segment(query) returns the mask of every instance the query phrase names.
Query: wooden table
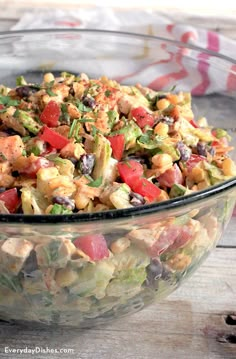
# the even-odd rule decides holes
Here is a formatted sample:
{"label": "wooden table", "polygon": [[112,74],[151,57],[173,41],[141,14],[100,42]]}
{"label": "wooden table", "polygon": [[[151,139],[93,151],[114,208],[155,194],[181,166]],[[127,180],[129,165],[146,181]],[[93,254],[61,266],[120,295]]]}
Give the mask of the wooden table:
{"label": "wooden table", "polygon": [[[236,359],[236,216],[231,221],[218,248],[214,251],[192,278],[166,300],[159,304],[155,304],[140,312],[101,328],[80,331],[60,329],[53,330],[22,328],[6,323],[0,323],[0,357],[13,359],[20,358],[28,358],[29,354],[10,353],[10,350],[19,349],[42,348],[59,351],[55,354],[36,353],[32,356],[39,359],[49,358],[110,359],[223,359]],[[236,40],[236,14],[234,10],[214,16],[209,12],[208,16],[204,13],[198,13],[176,10],[170,13],[166,8],[166,14],[180,22],[187,22],[197,26],[204,26],[222,33]],[[15,24],[21,14],[30,7],[31,1],[12,2],[11,7],[8,1],[0,0],[1,7],[0,20],[0,30],[6,30]],[[61,7],[68,7],[73,8],[75,1],[68,1],[64,3],[58,1]],[[52,6],[56,1],[42,1],[37,7]],[[165,14],[165,9],[161,9]]]}

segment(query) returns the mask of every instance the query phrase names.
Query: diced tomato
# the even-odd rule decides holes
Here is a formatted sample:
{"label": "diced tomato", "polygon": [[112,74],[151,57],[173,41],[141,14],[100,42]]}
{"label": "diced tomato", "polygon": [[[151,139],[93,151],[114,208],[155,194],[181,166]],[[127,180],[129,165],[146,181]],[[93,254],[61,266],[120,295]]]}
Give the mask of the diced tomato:
{"label": "diced tomato", "polygon": [[124,134],[118,134],[120,135],[111,136],[107,137],[111,145],[113,156],[113,157],[119,161],[121,160],[123,154],[125,143],[125,139]]}
{"label": "diced tomato", "polygon": [[131,186],[131,189],[135,192],[141,195],[145,198],[146,198],[148,202],[152,202],[156,200],[159,196],[161,192],[161,190],[155,185],[151,182],[149,181],[145,178],[142,178],[138,180],[133,182]]}
{"label": "diced tomato", "polygon": [[212,135],[216,137],[217,133],[218,132],[214,129],[211,131]]}
{"label": "diced tomato", "polygon": [[215,140],[211,142],[211,146],[214,147],[219,145],[220,144],[219,140]]}
{"label": "diced tomato", "polygon": [[46,141],[44,142],[48,142],[52,147],[57,149],[61,149],[66,146],[69,142],[69,140],[65,137],[53,130],[46,126],[44,126],[43,131],[44,132],[40,135],[40,139]]}
{"label": "diced tomato", "polygon": [[40,116],[40,120],[49,127],[54,127],[58,126],[58,122],[60,115],[61,112],[60,107],[55,101],[51,100],[45,107]]}
{"label": "diced tomato", "polygon": [[5,207],[9,210],[10,213],[15,213],[20,204],[20,200],[18,196],[17,189],[15,188],[13,188],[0,193],[0,201],[4,202]]}
{"label": "diced tomato", "polygon": [[172,245],[178,236],[179,234],[180,228],[175,225],[169,225],[171,226],[165,228],[161,233],[157,240],[152,245],[152,246],[148,248],[148,254],[153,258],[160,255],[162,253],[171,245]]}
{"label": "diced tomato", "polygon": [[151,127],[153,127],[154,123],[154,117],[149,113],[142,107],[140,106],[141,107],[134,108],[131,110],[131,114],[132,116],[135,120],[138,125],[141,129],[148,125]]}
{"label": "diced tomato", "polygon": [[160,255],[162,253],[167,250],[169,251],[173,251],[179,248],[183,247],[193,238],[194,234],[194,230],[193,226],[183,225],[185,226],[178,226],[174,224],[172,224],[165,228],[158,238],[158,239],[148,250],[148,252],[151,257],[155,257]]}
{"label": "diced tomato", "polygon": [[4,109],[4,105],[0,104],[0,110]]}
{"label": "diced tomato", "polygon": [[55,148],[54,148],[49,144],[47,144],[47,146],[45,150],[41,153],[41,156],[45,156],[51,154],[56,154],[56,152],[57,152]]}
{"label": "diced tomato", "polygon": [[103,235],[101,234],[90,234],[92,235],[88,235],[82,236],[78,238],[73,242],[76,247],[78,248],[91,258],[91,260],[96,261],[100,260],[109,256],[109,253],[106,241]]}
{"label": "diced tomato", "polygon": [[193,238],[194,234],[193,227],[191,226],[192,227],[186,225],[177,228],[180,228],[178,235],[175,240],[173,244],[168,247],[168,251],[173,251],[179,248],[183,247]]}
{"label": "diced tomato", "polygon": [[190,171],[200,162],[206,160],[206,157],[200,155],[192,154],[190,158],[186,161],[187,170]]}
{"label": "diced tomato", "polygon": [[54,166],[53,162],[50,161],[43,157],[40,157],[35,160],[36,161],[31,162],[31,163],[27,168],[23,169],[22,173],[24,173],[31,177],[35,177],[39,169],[42,168],[52,167]]}
{"label": "diced tomato", "polygon": [[181,171],[177,164],[174,164],[171,168],[167,170],[157,178],[158,181],[161,186],[167,187],[171,187],[175,184],[182,184],[183,182],[183,176]]}
{"label": "diced tomato", "polygon": [[127,161],[118,163],[118,168],[119,174],[123,182],[124,182],[130,186],[132,188],[133,183],[138,180],[143,176],[143,166],[137,161],[133,160],[129,160]]}

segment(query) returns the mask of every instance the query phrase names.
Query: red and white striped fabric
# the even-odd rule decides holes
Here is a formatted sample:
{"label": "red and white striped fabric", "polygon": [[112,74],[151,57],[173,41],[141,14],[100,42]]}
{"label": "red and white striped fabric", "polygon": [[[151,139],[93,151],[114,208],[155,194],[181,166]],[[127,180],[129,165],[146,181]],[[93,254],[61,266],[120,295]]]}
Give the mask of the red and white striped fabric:
{"label": "red and white striped fabric", "polygon": [[[17,24],[11,29],[17,30],[21,29],[58,28],[87,28],[113,30],[118,30],[159,36],[179,41],[193,45],[219,53],[223,54],[234,59],[236,51],[236,42],[214,32],[181,24],[174,24],[165,16],[150,10],[135,10],[115,11],[111,8],[97,7],[90,8],[78,8],[78,10],[71,10],[67,11],[58,9],[37,11],[25,13]],[[114,77],[121,82],[128,81],[134,83],[139,82],[156,90],[164,89],[170,81],[175,81],[181,84],[182,90],[187,90],[196,95],[228,90],[232,91],[236,90],[236,65],[227,65],[231,71],[222,71],[221,78],[215,76],[215,69],[211,64],[215,63],[216,59],[203,52],[199,52],[189,72],[184,52],[178,51],[177,53],[170,49],[164,48],[169,57],[155,61],[137,70],[132,71],[128,68],[122,68],[123,74]],[[181,80],[184,80],[182,87]]]}

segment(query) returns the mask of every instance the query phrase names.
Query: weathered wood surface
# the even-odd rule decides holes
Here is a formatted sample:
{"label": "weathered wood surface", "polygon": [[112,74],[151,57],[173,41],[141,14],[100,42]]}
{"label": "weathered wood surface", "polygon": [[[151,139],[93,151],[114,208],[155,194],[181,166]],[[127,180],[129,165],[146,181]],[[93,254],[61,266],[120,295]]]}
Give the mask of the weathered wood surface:
{"label": "weathered wood surface", "polygon": [[236,322],[229,316],[227,321],[235,325],[226,324],[225,320],[228,315],[236,315],[236,249],[222,248],[215,250],[200,269],[195,273],[193,277],[166,300],[158,304],[154,304],[140,312],[124,318],[106,326],[88,330],[80,331],[64,329],[45,330],[34,328],[21,328],[5,323],[0,324],[0,357],[15,359],[19,356],[23,359],[29,358],[29,354],[15,355],[5,353],[5,348],[15,349],[33,348],[68,349],[73,351],[69,354],[47,355],[39,353],[33,357],[38,359],[53,358],[108,359],[151,359],[155,358],[166,359],[236,359]]}
{"label": "weathered wood surface", "polygon": [[[110,359],[151,359],[155,358],[166,359],[236,359],[236,353],[236,216],[231,221],[220,243],[220,247],[216,249],[192,278],[166,300],[161,303],[153,305],[138,313],[103,327],[81,331],[58,329],[23,328],[5,323],[0,323],[0,358],[6,358],[15,359],[19,357],[23,359],[29,358],[30,354],[22,354],[10,353],[9,349],[41,348],[48,349],[69,349],[70,353],[47,354],[38,353],[31,356],[38,359],[49,358]],[[179,22],[184,22],[218,31],[226,36],[236,39],[236,14],[227,9],[227,21],[222,20],[221,15],[213,16],[209,13],[207,17],[193,12],[169,12],[168,16]],[[16,23],[19,17],[33,3],[40,7],[44,7],[47,2],[19,1],[9,1],[0,0],[1,9],[0,16],[0,31],[7,30]],[[61,7],[73,7],[75,1],[59,2]],[[52,6],[56,1],[50,1],[48,6]]]}

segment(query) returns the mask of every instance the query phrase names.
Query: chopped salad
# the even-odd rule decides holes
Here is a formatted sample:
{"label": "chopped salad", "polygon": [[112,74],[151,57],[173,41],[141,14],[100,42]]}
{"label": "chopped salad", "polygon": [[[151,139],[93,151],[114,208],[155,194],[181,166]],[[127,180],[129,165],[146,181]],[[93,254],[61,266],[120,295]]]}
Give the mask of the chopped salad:
{"label": "chopped salad", "polygon": [[[205,118],[195,121],[191,107],[191,97],[189,93],[155,92],[138,84],[134,86],[125,86],[104,77],[90,80],[85,73],[78,76],[63,72],[59,78],[50,73],[45,74],[42,84],[28,83],[23,77],[19,77],[15,88],[0,87],[0,213],[47,214],[68,214],[130,208],[163,201],[203,189],[236,175],[235,165],[228,155],[232,148],[229,144],[229,135],[222,129],[209,127]],[[214,203],[204,204],[176,215],[168,214],[163,218],[131,219],[126,225],[118,223],[106,224],[102,231],[89,224],[86,229],[76,226],[64,229],[59,225],[50,227],[46,233],[40,229],[3,226],[0,235],[0,318],[33,321],[47,323],[86,326],[102,318],[107,319],[140,309],[155,299],[164,297],[180,284],[182,278],[190,274],[219,238],[233,208],[235,200],[226,196]]]}
{"label": "chopped salad", "polygon": [[18,77],[15,89],[0,85],[0,213],[47,214],[64,214],[101,211],[134,207],[162,201],[201,190],[236,175],[236,166],[227,154],[233,149],[229,144],[229,136],[224,129],[209,127],[205,118],[195,119],[191,107],[191,94],[182,92],[176,93],[172,90],[165,92],[157,92],[138,84],[134,86],[124,86],[103,76],[98,79],[89,79],[86,74],[74,75],[63,71],[58,78],[51,73],[45,74],[41,84],[29,83],[22,77]]}

